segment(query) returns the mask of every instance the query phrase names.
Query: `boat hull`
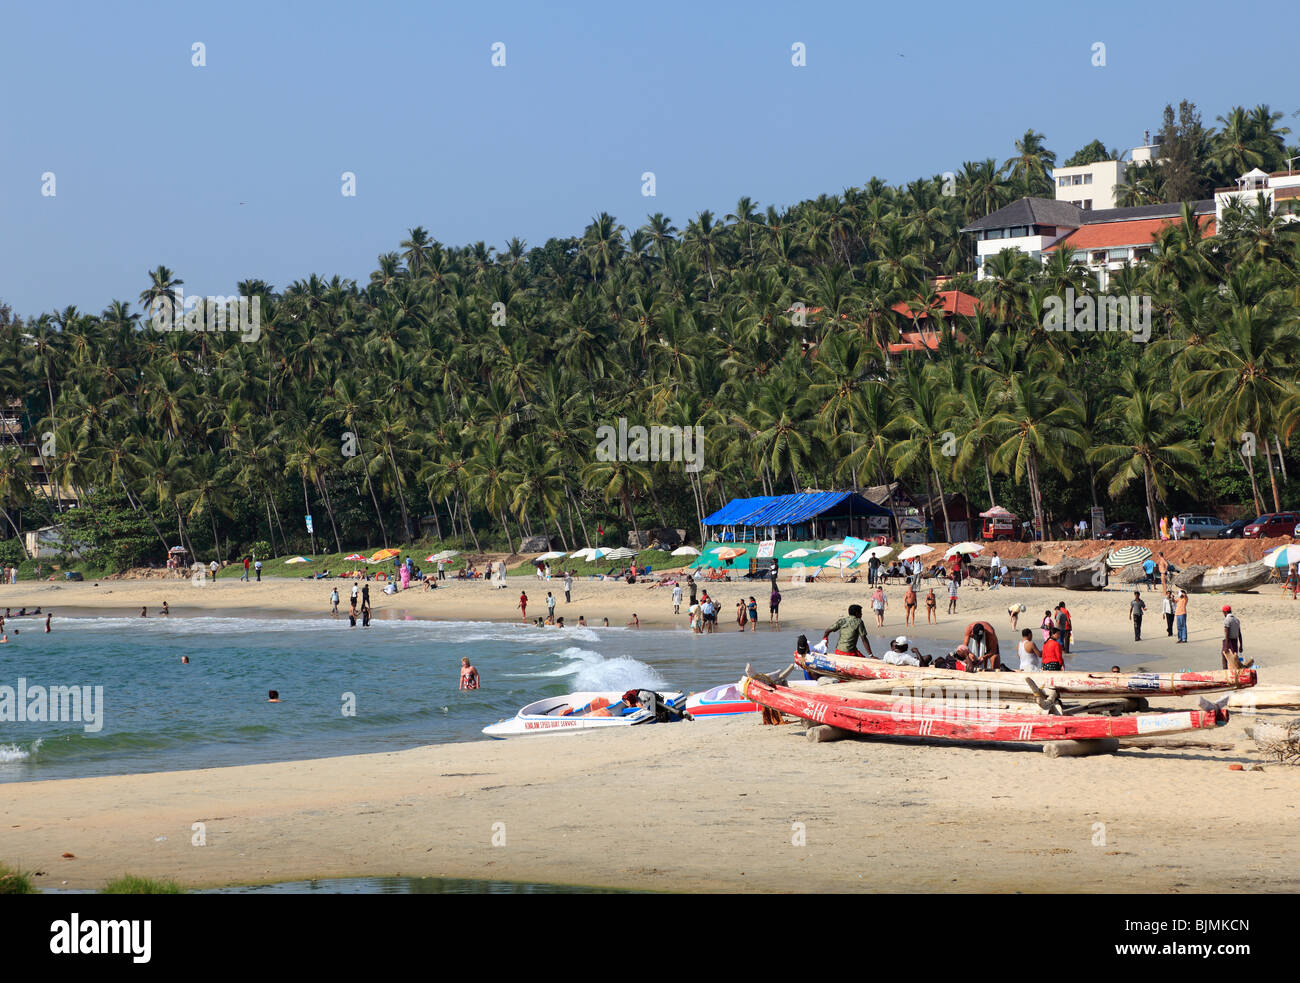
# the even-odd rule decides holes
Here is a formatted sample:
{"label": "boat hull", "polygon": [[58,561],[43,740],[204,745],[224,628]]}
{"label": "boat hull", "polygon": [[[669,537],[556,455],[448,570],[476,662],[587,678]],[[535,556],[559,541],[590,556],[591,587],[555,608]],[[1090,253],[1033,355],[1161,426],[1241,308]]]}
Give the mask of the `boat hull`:
{"label": "boat hull", "polygon": [[1125,695],[1137,696],[1202,694],[1220,691],[1245,689],[1256,685],[1258,675],[1254,669],[1177,673],[1093,673],[1073,671],[1052,672],[972,674],[959,671],[929,667],[895,666],[875,659],[812,653],[806,656],[795,655],[795,662],[810,672],[847,679],[909,679],[922,678],[979,680],[986,681],[989,688],[995,688],[1004,676],[1008,688],[1019,689],[1029,678],[1041,689],[1054,688],[1060,696]]}
{"label": "boat hull", "polygon": [[1191,593],[1241,592],[1251,590],[1267,583],[1273,575],[1273,569],[1262,563],[1256,563],[1225,567],[1212,568],[1194,572],[1190,571],[1175,576],[1173,583],[1177,587]]}
{"label": "boat hull", "polygon": [[742,694],[760,705],[817,724],[824,724],[855,733],[892,737],[916,737],[967,742],[1036,743],[1163,735],[1219,727],[1230,719],[1227,709],[1181,711],[1120,716],[1067,716],[963,706],[947,701],[907,699],[887,700],[835,694],[821,690],[793,690],[746,677],[740,684]]}
{"label": "boat hull", "polygon": [[[492,738],[501,738],[579,733],[651,723],[655,722],[655,713],[641,708],[623,716],[606,716],[575,714],[564,715],[563,710],[569,707],[580,708],[599,698],[612,705],[621,699],[622,693],[581,692],[534,702],[521,709],[515,717],[505,719],[482,729],[482,733]],[[659,694],[664,705],[681,712],[686,700],[685,694],[678,692]]]}

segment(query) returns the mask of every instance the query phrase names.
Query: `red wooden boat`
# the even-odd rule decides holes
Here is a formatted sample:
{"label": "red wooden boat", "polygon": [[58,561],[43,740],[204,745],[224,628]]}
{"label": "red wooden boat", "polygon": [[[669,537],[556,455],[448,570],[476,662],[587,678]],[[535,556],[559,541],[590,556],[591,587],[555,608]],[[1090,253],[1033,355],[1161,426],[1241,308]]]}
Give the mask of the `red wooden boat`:
{"label": "red wooden boat", "polygon": [[1124,695],[1129,696],[1206,694],[1219,691],[1244,689],[1257,685],[1256,669],[1224,670],[1176,673],[1123,673],[1071,671],[1019,673],[996,673],[976,676],[959,670],[893,665],[877,659],[829,654],[810,653],[806,656],[795,655],[796,664],[812,673],[847,679],[908,679],[913,677],[983,679],[995,686],[1000,679],[1012,686],[1017,680],[1031,679],[1041,689],[1053,688],[1062,696]]}
{"label": "red wooden boat", "polygon": [[792,689],[747,677],[739,683],[744,696],[762,706],[818,724],[825,724],[856,733],[984,742],[1044,742],[1163,735],[1218,727],[1229,721],[1226,708],[1112,716],[1059,715],[962,705],[963,701],[911,699],[881,699],[860,695],[838,695],[823,689]]}

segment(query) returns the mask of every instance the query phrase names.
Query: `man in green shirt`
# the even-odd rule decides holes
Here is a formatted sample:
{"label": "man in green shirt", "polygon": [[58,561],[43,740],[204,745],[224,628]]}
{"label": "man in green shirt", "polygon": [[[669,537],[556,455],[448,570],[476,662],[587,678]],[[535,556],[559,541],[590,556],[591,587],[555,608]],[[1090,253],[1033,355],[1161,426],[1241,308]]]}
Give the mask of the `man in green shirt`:
{"label": "man in green shirt", "polygon": [[834,653],[838,655],[860,656],[858,645],[860,639],[865,646],[867,655],[872,657],[872,652],[866,632],[866,628],[861,618],[862,610],[860,605],[854,604],[849,606],[847,616],[840,618],[824,632],[823,643],[827,643],[831,633],[840,632]]}

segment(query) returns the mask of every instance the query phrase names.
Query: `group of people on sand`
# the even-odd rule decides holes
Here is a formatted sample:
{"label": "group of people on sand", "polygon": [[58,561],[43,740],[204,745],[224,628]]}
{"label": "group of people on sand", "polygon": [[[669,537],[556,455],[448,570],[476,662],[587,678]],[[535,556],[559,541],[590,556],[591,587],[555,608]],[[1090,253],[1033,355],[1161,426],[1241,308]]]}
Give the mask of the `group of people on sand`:
{"label": "group of people on sand", "polygon": [[[837,633],[837,644],[833,651],[834,655],[863,657],[862,645],[866,658],[880,658],[888,664],[955,669],[962,671],[1014,671],[1003,660],[996,629],[986,621],[973,621],[966,626],[961,644],[951,652],[941,656],[922,655],[907,636],[899,636],[888,643],[886,650],[878,657],[872,649],[859,605],[849,605],[848,612],[824,631],[821,644],[828,649],[830,636]],[[1019,671],[1059,671],[1064,669],[1067,647],[1061,640],[1062,630],[1054,623],[1045,629],[1045,638],[1041,648],[1035,643],[1032,629],[1023,629],[1017,649]],[[806,636],[800,636],[801,653],[808,653]],[[1068,624],[1068,610],[1064,616]]]}

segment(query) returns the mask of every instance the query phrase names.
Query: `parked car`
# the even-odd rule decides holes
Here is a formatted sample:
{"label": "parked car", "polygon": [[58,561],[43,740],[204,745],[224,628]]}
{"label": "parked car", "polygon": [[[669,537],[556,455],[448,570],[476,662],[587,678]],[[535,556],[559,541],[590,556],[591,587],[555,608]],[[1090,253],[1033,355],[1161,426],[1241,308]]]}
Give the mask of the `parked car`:
{"label": "parked car", "polygon": [[1147,531],[1136,523],[1130,522],[1117,522],[1109,525],[1100,533],[1100,538],[1113,540],[1142,539],[1149,538]]}
{"label": "parked car", "polygon": [[1183,523],[1182,539],[1199,539],[1216,538],[1223,529],[1227,528],[1227,524],[1210,515],[1185,514],[1177,516]]}
{"label": "parked car", "polygon": [[1222,538],[1226,539],[1243,537],[1243,530],[1250,520],[1242,519],[1237,519],[1226,526],[1217,534],[1217,538]]}
{"label": "parked car", "polygon": [[1297,524],[1300,523],[1300,513],[1290,512],[1282,513],[1268,513],[1261,515],[1244,527],[1243,538],[1263,538],[1293,535]]}

